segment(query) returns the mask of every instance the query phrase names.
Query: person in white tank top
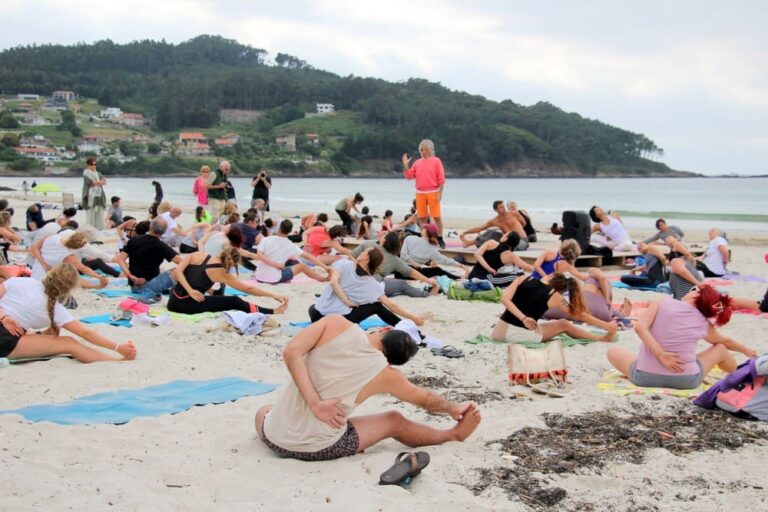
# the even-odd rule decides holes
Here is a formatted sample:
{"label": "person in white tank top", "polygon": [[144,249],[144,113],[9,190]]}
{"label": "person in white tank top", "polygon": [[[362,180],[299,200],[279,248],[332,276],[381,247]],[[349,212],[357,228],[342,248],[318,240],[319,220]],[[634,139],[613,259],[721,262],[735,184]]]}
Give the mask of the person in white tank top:
{"label": "person in white tank top", "polygon": [[[392,365],[403,365],[418,351],[418,347],[408,333],[398,330],[367,334],[356,325],[338,315],[329,315],[304,329],[288,343],[282,354],[292,379],[285,385],[276,404],[263,406],[256,414],[256,430],[263,442],[279,456],[308,461],[329,460],[356,454],[385,439],[392,437],[410,447],[441,444],[450,441],[464,441],[476,428],[481,420],[478,406],[472,402],[456,404],[412,383]],[[450,415],[457,422],[452,428],[442,430],[408,420],[400,412],[391,411],[365,416],[351,416],[356,407],[370,397],[379,394],[388,394],[432,412]]]}
{"label": "person in white tank top", "polygon": [[593,206],[589,211],[590,218],[595,223],[592,228],[592,234],[590,238],[590,243],[598,247],[607,247],[615,251],[631,251],[634,249],[632,240],[624,227],[619,215],[617,212],[613,212],[609,215],[601,208],[597,206]]}

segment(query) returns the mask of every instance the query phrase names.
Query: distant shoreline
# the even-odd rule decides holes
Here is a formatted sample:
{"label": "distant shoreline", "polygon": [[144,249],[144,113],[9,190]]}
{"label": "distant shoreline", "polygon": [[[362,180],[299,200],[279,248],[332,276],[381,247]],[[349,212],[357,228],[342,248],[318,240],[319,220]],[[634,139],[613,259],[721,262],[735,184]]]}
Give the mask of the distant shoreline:
{"label": "distant shoreline", "polygon": [[[539,176],[535,175],[523,176],[467,176],[447,174],[446,179],[500,180],[535,179],[547,180],[552,179],[577,179],[581,180],[604,179],[685,179],[698,178],[707,179],[720,178],[739,179],[768,178],[768,175],[681,175],[633,175],[611,176],[557,175]],[[270,176],[278,178],[303,179],[342,179],[346,178],[359,179],[403,179],[402,175],[383,174],[379,175],[364,174],[360,175],[301,175],[285,174],[277,172],[270,172]],[[31,171],[23,174],[0,172],[0,178],[77,178],[82,176],[77,173],[66,173],[54,174],[40,171],[36,172]],[[105,174],[105,177],[124,178],[141,178],[156,179],[179,178],[189,178],[198,176],[198,172],[186,174]],[[242,173],[238,174],[232,173],[231,177],[248,178],[251,174]]]}

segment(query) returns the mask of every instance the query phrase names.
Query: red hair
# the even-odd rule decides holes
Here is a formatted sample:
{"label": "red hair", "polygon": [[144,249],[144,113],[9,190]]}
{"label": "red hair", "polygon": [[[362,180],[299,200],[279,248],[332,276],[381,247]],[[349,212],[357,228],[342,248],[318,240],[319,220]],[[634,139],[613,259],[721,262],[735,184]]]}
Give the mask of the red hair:
{"label": "red hair", "polygon": [[726,294],[722,294],[716,289],[710,285],[699,285],[698,288],[699,293],[696,299],[695,306],[707,319],[715,318],[715,325],[718,326],[724,325],[729,322],[733,310],[731,297]]}

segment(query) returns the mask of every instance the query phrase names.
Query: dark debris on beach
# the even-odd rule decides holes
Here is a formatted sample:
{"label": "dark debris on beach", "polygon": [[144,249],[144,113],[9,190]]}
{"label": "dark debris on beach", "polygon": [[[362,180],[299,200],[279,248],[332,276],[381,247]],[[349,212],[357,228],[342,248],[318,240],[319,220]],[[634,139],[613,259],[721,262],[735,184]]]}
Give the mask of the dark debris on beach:
{"label": "dark debris on beach", "polygon": [[[497,446],[503,454],[514,458],[514,463],[506,467],[478,468],[479,480],[466,486],[477,495],[492,487],[499,487],[534,510],[546,510],[556,506],[563,509],[562,501],[568,496],[565,490],[547,483],[546,475],[583,474],[591,471],[599,475],[608,464],[618,462],[643,464],[648,449],[663,448],[678,456],[705,450],[732,450],[749,443],[765,443],[768,436],[763,425],[738,418],[721,411],[710,411],[692,407],[688,404],[679,404],[664,412],[645,407],[631,411],[597,411],[580,415],[542,414],[546,428],[524,427],[506,438],[488,442],[486,446]],[[579,503],[577,508],[584,510],[586,503]]]}

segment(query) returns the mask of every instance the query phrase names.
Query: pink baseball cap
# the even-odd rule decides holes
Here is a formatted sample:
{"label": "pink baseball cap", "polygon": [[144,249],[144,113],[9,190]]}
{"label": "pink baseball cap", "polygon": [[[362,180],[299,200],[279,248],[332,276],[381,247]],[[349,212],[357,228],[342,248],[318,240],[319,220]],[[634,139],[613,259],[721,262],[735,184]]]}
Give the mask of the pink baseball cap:
{"label": "pink baseball cap", "polygon": [[425,225],[425,228],[429,234],[434,235],[439,235],[439,230],[438,226],[434,223],[429,223]]}

